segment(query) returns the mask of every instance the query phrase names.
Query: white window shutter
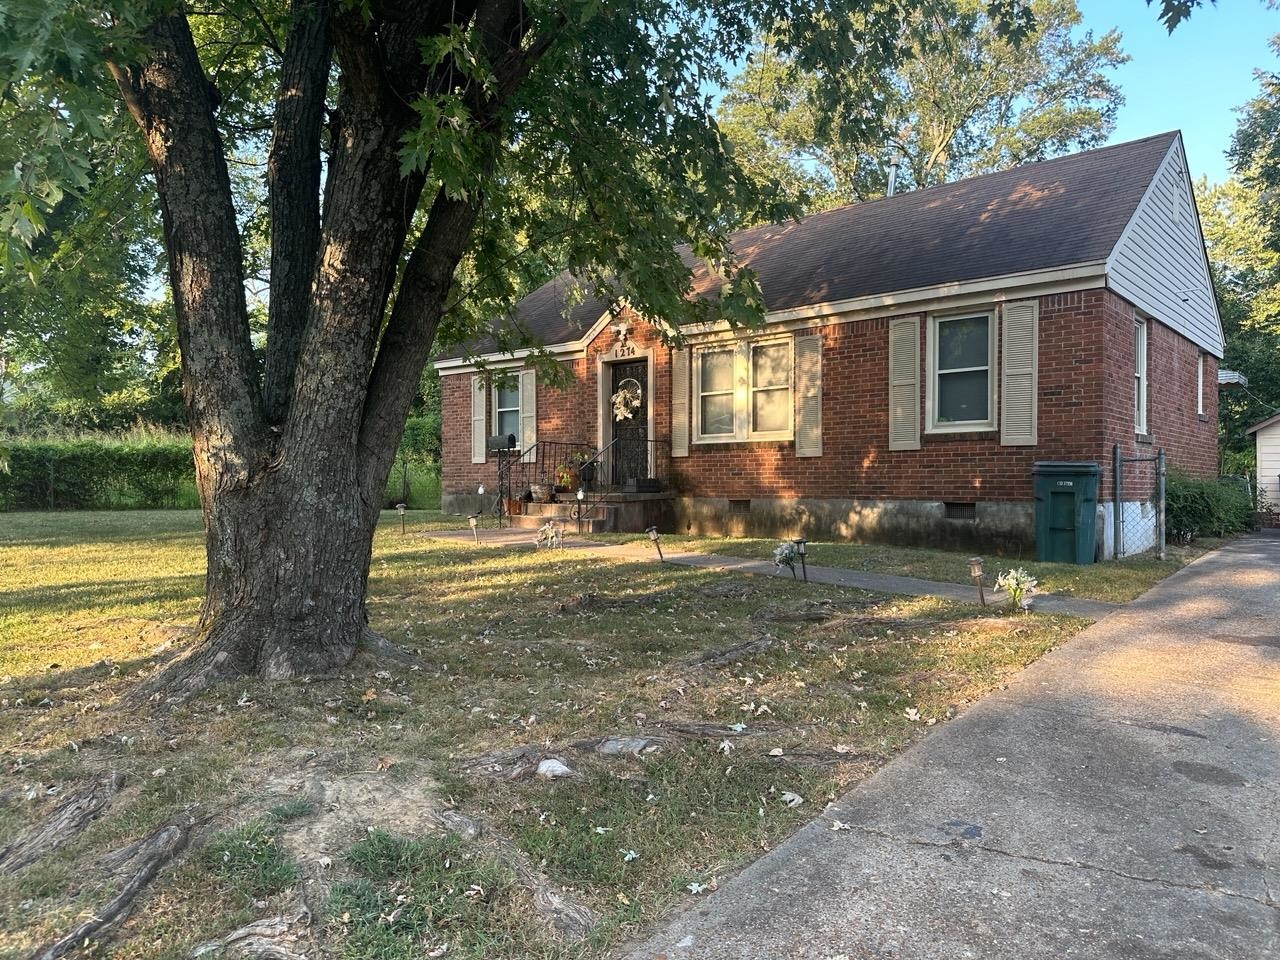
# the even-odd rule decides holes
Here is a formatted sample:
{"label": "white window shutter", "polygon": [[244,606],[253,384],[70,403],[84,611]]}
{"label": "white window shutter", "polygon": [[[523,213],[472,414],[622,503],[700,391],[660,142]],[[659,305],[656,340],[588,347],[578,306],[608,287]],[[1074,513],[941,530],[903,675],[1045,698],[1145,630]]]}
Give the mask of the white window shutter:
{"label": "white window shutter", "polygon": [[916,450],[920,448],[920,322],[918,316],[892,319],[889,325],[889,428],[888,449],[893,450]]}
{"label": "white window shutter", "polygon": [[1001,444],[1006,445],[1033,445],[1037,443],[1037,416],[1038,300],[1024,300],[1005,304],[1003,308],[1001,359]]}
{"label": "white window shutter", "polygon": [[536,376],[534,370],[526,370],[519,373],[520,415],[521,435],[519,441],[522,450],[528,451],[524,458],[524,462],[536,462],[537,426],[537,393]]}
{"label": "white window shutter", "polygon": [[483,377],[474,375],[471,379],[471,463],[476,464],[485,463],[487,458],[487,422],[486,411],[487,389]]}
{"label": "white window shutter", "polygon": [[674,349],[672,355],[671,444],[671,457],[687,457],[689,450],[690,426],[690,351],[686,349]]}
{"label": "white window shutter", "polygon": [[795,453],[797,457],[822,457],[822,336],[816,335],[795,337],[794,346],[796,403]]}

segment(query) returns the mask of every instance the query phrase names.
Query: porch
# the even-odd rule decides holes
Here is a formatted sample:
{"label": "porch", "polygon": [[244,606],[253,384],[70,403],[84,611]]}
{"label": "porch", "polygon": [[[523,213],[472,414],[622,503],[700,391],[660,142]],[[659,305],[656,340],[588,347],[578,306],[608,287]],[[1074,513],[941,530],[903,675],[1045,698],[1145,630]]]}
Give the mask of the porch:
{"label": "porch", "polygon": [[500,524],[537,529],[551,518],[583,533],[618,532],[641,532],[653,525],[668,530],[672,522],[672,501],[676,498],[670,482],[670,446],[666,442],[639,437],[616,436],[600,449],[588,442],[540,440],[522,451],[512,444],[513,437],[491,437],[497,460],[495,483],[486,502],[483,493],[481,509],[493,515]]}

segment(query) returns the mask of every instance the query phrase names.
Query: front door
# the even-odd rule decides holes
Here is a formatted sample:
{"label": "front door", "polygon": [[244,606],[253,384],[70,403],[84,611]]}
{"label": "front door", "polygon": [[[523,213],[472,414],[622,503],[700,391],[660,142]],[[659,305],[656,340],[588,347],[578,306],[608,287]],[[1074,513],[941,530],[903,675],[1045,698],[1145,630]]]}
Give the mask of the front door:
{"label": "front door", "polygon": [[650,458],[648,429],[649,388],[647,359],[614,363],[610,365],[610,382],[609,405],[606,415],[611,425],[611,437],[613,441],[609,463],[612,483],[620,486],[631,480],[647,478],[650,474]]}

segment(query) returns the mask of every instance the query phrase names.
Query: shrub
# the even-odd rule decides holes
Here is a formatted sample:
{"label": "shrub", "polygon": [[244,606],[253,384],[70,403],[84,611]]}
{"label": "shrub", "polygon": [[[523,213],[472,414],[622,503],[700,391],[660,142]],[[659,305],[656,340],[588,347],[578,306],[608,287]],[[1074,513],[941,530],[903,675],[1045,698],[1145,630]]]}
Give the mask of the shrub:
{"label": "shrub", "polygon": [[0,472],[0,509],[94,509],[198,506],[190,440],[176,435],[156,434],[120,439],[92,438],[62,439],[21,439],[6,441],[8,472]]}
{"label": "shrub", "polygon": [[1169,540],[1176,542],[1187,542],[1200,537],[1225,537],[1248,531],[1253,525],[1253,505],[1244,490],[1238,485],[1220,483],[1216,478],[1208,479],[1195,478],[1178,472],[1170,472],[1166,486],[1166,523]]}

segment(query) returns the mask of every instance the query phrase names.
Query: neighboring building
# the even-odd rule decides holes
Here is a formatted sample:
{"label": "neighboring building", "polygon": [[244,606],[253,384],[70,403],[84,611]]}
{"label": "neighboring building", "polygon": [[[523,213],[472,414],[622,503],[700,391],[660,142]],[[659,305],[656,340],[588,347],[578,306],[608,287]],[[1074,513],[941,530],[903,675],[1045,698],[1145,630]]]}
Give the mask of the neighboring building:
{"label": "neighboring building", "polygon": [[1254,435],[1256,454],[1256,472],[1257,488],[1260,495],[1265,497],[1272,513],[1280,509],[1280,413],[1269,418],[1249,428],[1248,433]]}
{"label": "neighboring building", "polygon": [[[1112,445],[1128,457],[1165,448],[1170,465],[1202,476],[1216,473],[1217,372],[1224,342],[1180,134],[1170,133],[817,214],[797,223],[759,227],[734,236],[738,261],[758,273],[768,311],[763,327],[734,331],[721,324],[686,327],[682,346],[672,350],[648,321],[592,300],[564,309],[565,277],[547,284],[518,304],[518,321],[572,373],[572,386],[552,389],[526,370],[496,390],[460,355],[438,361],[444,406],[443,507],[454,512],[488,509],[498,475],[497,455],[485,449],[489,434],[514,434],[524,455],[523,476],[605,451],[582,480],[573,470],[560,479],[593,489],[653,477],[662,492],[617,494],[595,515],[622,527],[657,521],[664,530],[984,546],[1026,551],[1034,540],[1032,466],[1035,461],[1096,461],[1103,469],[1098,521],[1100,553],[1111,554]],[[523,352],[498,355],[492,342],[471,347],[494,368],[521,368]],[[717,282],[698,267],[694,286],[699,295],[713,295]]]}

